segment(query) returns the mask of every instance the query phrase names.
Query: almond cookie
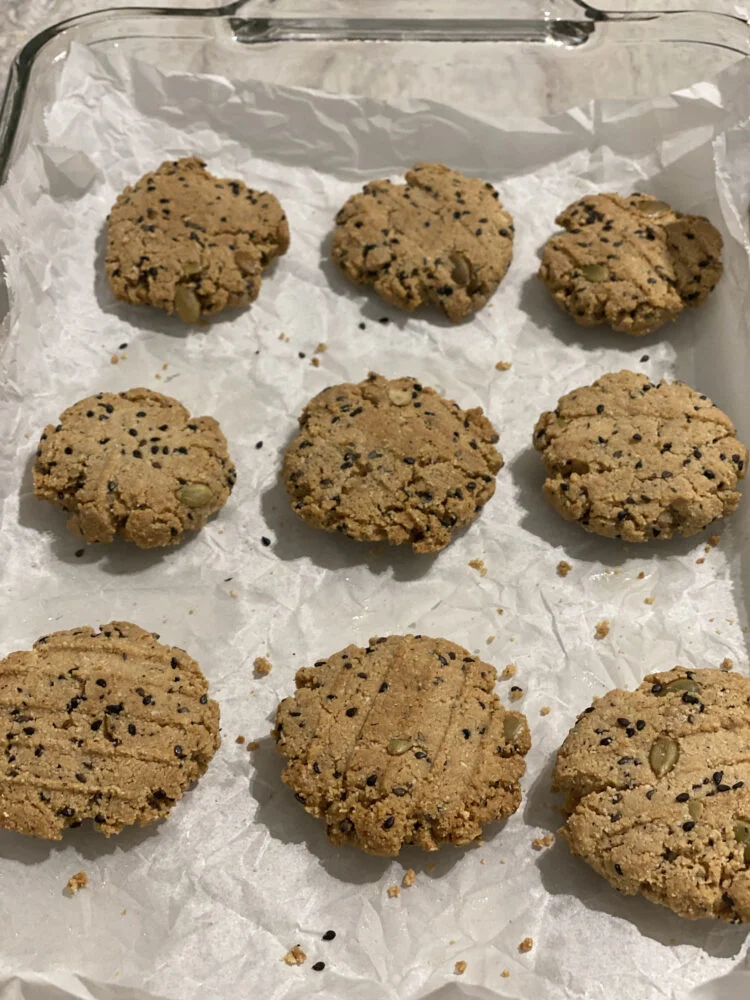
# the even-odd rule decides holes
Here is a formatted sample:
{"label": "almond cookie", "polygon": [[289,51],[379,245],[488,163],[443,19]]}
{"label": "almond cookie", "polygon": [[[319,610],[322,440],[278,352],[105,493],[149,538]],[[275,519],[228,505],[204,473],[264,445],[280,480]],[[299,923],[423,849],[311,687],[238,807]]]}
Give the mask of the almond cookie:
{"label": "almond cookie", "polygon": [[567,824],[563,831],[573,853],[581,856],[623,894],[644,896],[688,918],[715,917],[734,922],[750,922],[750,680],[738,674],[709,669],[689,670],[679,667],[647,676],[635,692],[615,690],[598,700],[580,716],[558,753],[554,779],[556,788],[567,793]]}
{"label": "almond cookie", "polygon": [[289,247],[289,229],[285,215],[275,195],[250,189],[242,181],[214,177],[197,157],[165,162],[156,170],[147,174],[120,194],[109,215],[106,273],[115,298],[135,305],[148,304],[177,315],[188,324],[228,307],[245,306],[258,297],[262,271]]}
{"label": "almond cookie", "polygon": [[555,219],[567,231],[553,235],[544,247],[539,275],[561,307],[582,327],[606,323],[616,330],[637,336],[649,333],[677,317],[686,306],[699,306],[713,290],[722,275],[721,253],[723,242],[719,231],[704,217],[684,215],[651,196],[637,193],[624,198],[616,194],[606,193],[579,198]]}
{"label": "almond cookie", "polygon": [[0,773],[0,827],[47,839],[60,839],[63,829],[93,818],[96,829],[108,836],[133,823],[143,826],[166,816],[187,788],[203,774],[220,744],[218,705],[208,698],[208,685],[196,662],[181,649],[158,644],[158,636],[125,621],[101,625],[99,633],[86,626],[41,637],[30,651],[13,652],[0,662],[0,703],[5,718],[5,767]]}
{"label": "almond cookie", "polygon": [[495,291],[507,271],[512,258],[514,225],[512,217],[503,207],[492,184],[466,176],[437,163],[419,163],[406,173],[406,184],[396,185],[387,180],[373,181],[348,200],[337,215],[331,255],[347,277],[357,284],[370,284],[388,303],[410,311],[428,302],[438,306],[454,323],[481,308]]}
{"label": "almond cookie", "polygon": [[543,490],[549,502],[565,519],[576,522],[592,533],[633,542],[693,535],[714,521],[732,513],[739,503],[738,480],[745,476],[748,455],[746,447],[736,439],[734,423],[710,399],[681,382],[652,384],[645,375],[624,371],[603,376],[591,385],[574,390],[561,398],[555,411],[543,413],[536,425],[533,445],[541,452],[547,475]]}
{"label": "almond cookie", "polygon": [[191,418],[188,411],[175,399],[140,387],[120,393],[101,393],[78,402],[60,414],[60,424],[47,426],[41,436],[34,469],[35,494],[72,513],[67,526],[87,542],[111,542],[116,533],[144,549],[178,543],[186,531],[196,531],[226,503],[237,475],[228,455],[226,441],[217,422],[211,417]]}
{"label": "almond cookie", "polygon": [[372,855],[395,856],[403,844],[415,844],[431,852],[444,842],[460,845],[477,840],[486,824],[515,813],[521,801],[520,779],[525,772],[524,757],[532,745],[525,715],[505,710],[493,689],[497,670],[469,654],[465,649],[447,640],[409,635],[373,638],[365,649],[353,646],[296,673],[297,693],[279,704],[273,734],[287,763],[282,778],[308,812],[325,820],[329,839],[335,844],[353,843]]}
{"label": "almond cookie", "polygon": [[499,438],[480,407],[466,411],[410,378],[388,380],[372,372],[363,383],[331,386],[309,401],[300,418],[301,432],[286,450],[283,473],[294,511],[308,524],[329,531],[340,531],[355,539],[411,545],[416,552],[434,552],[446,546],[455,532],[472,522],[495,491],[495,475],[504,463],[494,444]]}

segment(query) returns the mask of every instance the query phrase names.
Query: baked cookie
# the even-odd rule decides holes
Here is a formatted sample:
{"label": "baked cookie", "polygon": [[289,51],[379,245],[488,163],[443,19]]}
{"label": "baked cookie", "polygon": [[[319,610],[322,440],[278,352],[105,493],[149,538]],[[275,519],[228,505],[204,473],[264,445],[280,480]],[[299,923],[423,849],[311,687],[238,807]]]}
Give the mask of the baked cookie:
{"label": "baked cookie", "polygon": [[708,397],[679,382],[654,384],[644,375],[622,370],[562,396],[555,411],[543,413],[535,426],[534,445],[541,452],[547,473],[544,492],[549,502],[565,519],[577,522],[591,532],[632,542],[694,535],[713,521],[731,514],[739,504],[738,481],[745,476],[748,457],[747,448],[735,438],[734,423]]}
{"label": "baked cookie", "polygon": [[446,546],[455,532],[472,522],[495,491],[495,476],[504,462],[494,446],[499,437],[479,407],[466,411],[410,378],[388,380],[372,372],[365,381],[328,387],[309,402],[300,417],[301,432],[286,450],[283,473],[294,511],[310,525],[329,531],[338,530],[358,540],[411,544],[416,552],[434,552]]}
{"label": "baked cookie", "polygon": [[627,197],[609,193],[585,196],[572,204],[555,219],[566,231],[552,235],[544,247],[539,275],[557,303],[582,327],[608,323],[613,329],[637,336],[652,332],[670,320],[674,320],[686,306],[698,306],[708,297],[722,275],[721,255],[723,240],[717,229],[704,217],[685,215],[649,195],[635,193]]}
{"label": "baked cookie", "polygon": [[140,387],[120,393],[101,393],[78,402],[60,414],[60,424],[47,426],[42,434],[34,468],[35,495],[71,512],[67,527],[88,542],[111,542],[116,533],[144,549],[178,543],[186,531],[197,530],[226,503],[237,476],[227,452],[227,443],[218,424],[212,417],[192,417],[177,400]]}
{"label": "baked cookie", "polygon": [[144,826],[167,815],[186,789],[203,774],[220,744],[218,705],[208,699],[208,685],[196,662],[181,649],[157,643],[158,636],[127,622],[111,622],[97,632],[86,626],[41,637],[30,651],[13,652],[0,662],[0,706],[6,719],[4,743],[5,766],[0,772],[0,827],[47,839],[60,839],[63,829],[93,818],[96,828],[107,836],[133,824]]}
{"label": "baked cookie", "polygon": [[258,297],[263,269],[276,257],[285,253],[289,245],[289,229],[285,215],[275,195],[250,189],[241,181],[214,177],[200,159],[193,157],[164,162],[156,171],[149,172],[119,196],[109,215],[106,273],[115,298],[135,305],[148,304],[177,315],[188,324],[228,307],[245,306]]}
{"label": "baked cookie", "polygon": [[555,786],[567,794],[565,834],[571,848],[618,889],[628,895],[639,893],[687,918],[716,917],[735,922],[750,921],[750,680],[738,674],[709,669],[689,670],[677,666],[671,671],[649,675],[634,692],[615,690],[594,702],[579,718],[560,749],[554,774]]}
{"label": "baked cookie", "polygon": [[508,270],[512,257],[514,225],[512,217],[503,207],[492,184],[467,176],[436,163],[419,163],[406,173],[406,184],[395,185],[386,179],[365,184],[363,192],[350,197],[337,215],[331,257],[355,284],[371,284],[382,298],[401,309],[412,310],[428,302],[438,306],[454,323],[484,306]]}
{"label": "baked cookie", "polygon": [[485,825],[514,813],[522,800],[519,782],[525,771],[524,757],[532,744],[525,715],[504,709],[493,689],[497,671],[448,640],[409,635],[373,638],[365,649],[353,646],[296,673],[297,693],[279,704],[273,734],[287,763],[282,778],[308,812],[325,820],[329,839],[335,844],[354,843],[368,853],[394,857],[404,844],[415,844],[430,852],[444,842],[461,845],[478,839]]}

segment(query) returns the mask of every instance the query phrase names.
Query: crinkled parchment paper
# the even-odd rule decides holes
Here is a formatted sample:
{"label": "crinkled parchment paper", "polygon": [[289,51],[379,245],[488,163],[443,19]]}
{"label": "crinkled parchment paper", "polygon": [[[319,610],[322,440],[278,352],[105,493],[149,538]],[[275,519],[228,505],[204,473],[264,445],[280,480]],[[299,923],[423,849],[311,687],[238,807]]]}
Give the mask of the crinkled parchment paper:
{"label": "crinkled parchment paper", "polygon": [[[646,901],[621,897],[559,844],[537,853],[530,842],[561,824],[548,788],[552,756],[577,714],[596,695],[671,665],[747,667],[742,604],[750,499],[709,553],[703,537],[641,548],[595,538],[556,517],[540,500],[541,466],[529,443],[536,416],[566,391],[622,366],[689,380],[731,413],[749,439],[748,380],[747,132],[740,125],[750,113],[750,72],[742,65],[716,82],[653,103],[593,105],[547,121],[497,121],[438,103],[389,104],[202,76],[179,76],[75,48],[66,60],[45,143],[25,151],[0,194],[0,217],[13,307],[2,345],[2,532],[0,536],[2,651],[23,648],[50,630],[124,617],[152,629],[198,658],[221,705],[224,743],[207,774],[163,825],[105,840],[89,829],[70,831],[58,845],[0,833],[0,997],[211,1000],[245,997],[448,998],[740,998],[749,992],[744,928],[709,922],[689,923]],[[534,738],[520,811],[479,846],[383,860],[329,847],[322,828],[279,782],[280,765],[268,735],[275,702],[293,689],[295,670],[354,641],[412,630],[450,637],[497,665],[517,664],[517,678],[498,684],[502,696],[519,683]],[[476,524],[436,558],[372,548],[308,529],[292,515],[278,481],[279,458],[304,403],[327,384],[363,378],[370,368],[389,376],[412,374],[467,406],[482,405],[495,423],[506,460],[495,497]],[[64,527],[64,515],[33,500],[30,473],[37,435],[65,407],[86,394],[142,385],[175,395],[195,412],[220,419],[239,473],[228,507],[197,537],[173,551],[141,553],[123,545],[83,547]],[[163,159],[202,154],[212,170],[276,192],[290,216],[292,248],[271,270],[253,307],[188,332],[174,319],[114,302],[102,277],[105,215],[119,190]],[[486,310],[457,327],[428,312],[406,316],[343,281],[327,258],[333,216],[344,199],[370,177],[399,176],[414,160],[435,158],[493,181],[517,220],[516,252],[510,273]],[[535,277],[537,254],[561,208],[580,194],[601,189],[648,191],[684,210],[710,215],[726,236],[726,274],[708,305],[642,340],[577,328],[558,312]],[[86,870],[90,885],[72,900],[61,893],[70,874]],[[279,961],[298,942],[309,959],[296,969]],[[416,884],[387,898],[408,867],[416,869]],[[274,671],[260,680],[251,667],[257,655],[269,657]],[[254,753],[234,741],[238,734],[261,743]],[[612,623],[607,639],[593,639],[602,618]],[[574,567],[564,580],[554,570],[562,558]],[[488,567],[484,577],[467,565],[479,557]],[[535,941],[531,953],[517,951],[527,935]]]}

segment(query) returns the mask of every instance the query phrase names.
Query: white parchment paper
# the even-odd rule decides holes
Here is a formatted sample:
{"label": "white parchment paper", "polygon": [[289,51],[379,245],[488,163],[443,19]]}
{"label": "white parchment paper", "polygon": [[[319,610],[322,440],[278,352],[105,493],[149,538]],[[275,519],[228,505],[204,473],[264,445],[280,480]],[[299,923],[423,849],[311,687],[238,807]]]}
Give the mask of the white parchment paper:
{"label": "white parchment paper", "polygon": [[[750,982],[744,928],[682,920],[644,900],[621,897],[560,844],[538,854],[530,843],[562,822],[548,784],[555,748],[591,697],[671,665],[747,667],[743,611],[750,499],[708,554],[703,537],[644,548],[596,538],[559,519],[540,499],[541,466],[529,443],[536,416],[567,390],[620,367],[689,380],[731,413],[748,440],[747,134],[739,126],[750,115],[750,71],[743,65],[712,83],[652,103],[592,105],[548,121],[501,121],[430,101],[381,103],[205,76],[183,76],[74,48],[66,60],[45,143],[24,152],[0,194],[0,225],[12,302],[1,348],[2,652],[24,647],[49,630],[125,618],[152,629],[197,657],[221,706],[224,743],[205,777],[160,826],[106,840],[84,827],[52,845],[0,832],[0,997],[203,1000],[236,998],[582,998],[728,1000],[747,996]],[[294,670],[355,641],[411,630],[450,637],[497,665],[518,664],[514,683],[522,685],[533,741],[520,811],[479,846],[427,855],[408,849],[394,862],[328,846],[321,824],[306,814],[279,780],[280,765],[268,735],[275,702],[293,689]],[[363,378],[370,368],[390,377],[410,373],[467,406],[482,405],[498,429],[505,460],[496,495],[476,524],[436,558],[368,547],[311,530],[295,518],[278,483],[279,458],[304,403],[327,384]],[[239,469],[230,504],[197,537],[173,551],[142,553],[122,544],[85,548],[65,528],[63,514],[33,500],[30,472],[38,433],[68,405],[89,393],[142,385],[176,396],[192,410],[219,418]],[[290,217],[292,248],[271,270],[253,307],[188,332],[177,320],[114,302],[103,279],[104,217],[120,189],[163,160],[197,153],[212,170],[276,192]],[[495,182],[517,223],[512,269],[488,308],[456,327],[432,313],[402,314],[345,282],[327,259],[332,218],[344,199],[372,176],[400,176],[415,160],[435,158]],[[686,211],[708,214],[725,234],[727,271],[710,303],[657,334],[639,339],[577,328],[553,306],[533,273],[557,212],[577,196],[600,189],[648,191]],[[90,887],[71,899],[61,895],[67,878],[85,869]],[[391,899],[385,891],[414,867],[417,884]],[[309,957],[298,969],[279,961],[298,942]],[[262,654],[274,663],[270,677],[255,679],[251,661]],[[262,744],[253,754],[234,741],[239,734]],[[595,642],[594,625],[607,618],[610,636]],[[329,345],[316,369],[310,362],[319,341]],[[561,558],[574,566],[565,580],[554,571]],[[478,557],[489,569],[483,578],[467,564]],[[521,955],[517,944],[529,935],[535,948]]]}

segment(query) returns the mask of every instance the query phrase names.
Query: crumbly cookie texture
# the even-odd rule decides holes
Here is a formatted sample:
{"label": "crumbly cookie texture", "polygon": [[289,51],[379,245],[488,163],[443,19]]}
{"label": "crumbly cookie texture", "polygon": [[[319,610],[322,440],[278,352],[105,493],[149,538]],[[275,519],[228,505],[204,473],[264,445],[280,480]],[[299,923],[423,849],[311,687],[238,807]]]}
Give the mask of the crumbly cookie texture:
{"label": "crumbly cookie texture", "polygon": [[635,691],[614,690],[598,700],[580,716],[558,753],[553,783],[566,794],[568,818],[564,833],[572,849],[624,894],[639,894],[688,918],[715,917],[734,922],[750,922],[750,679],[712,669],[687,670],[677,666],[671,671],[649,675]]}
{"label": "crumbly cookie texture", "polygon": [[633,335],[644,335],[675,319],[686,306],[696,307],[704,302],[722,276],[722,236],[705,217],[685,215],[649,195],[635,193],[627,197],[609,193],[585,196],[567,207],[555,220],[566,231],[552,235],[545,245],[539,275],[559,305],[582,327],[608,323],[613,329]]}
{"label": "crumbly cookie texture", "polygon": [[601,378],[560,398],[556,410],[542,413],[534,432],[534,445],[541,454],[548,475],[543,488],[547,500],[565,519],[576,522],[592,533],[633,542],[693,535],[713,522],[734,512],[740,500],[737,483],[746,473],[748,449],[736,439],[734,423],[707,397],[681,382],[652,384],[644,374],[622,371]]}
{"label": "crumbly cookie texture", "polygon": [[394,184],[387,180],[372,181],[348,200],[337,215],[331,255],[347,277],[357,284],[371,284],[382,298],[401,309],[412,310],[428,302],[437,306],[455,323],[484,306],[508,270],[512,257],[514,226],[512,216],[503,207],[492,184],[466,176],[439,163],[419,163],[406,173],[406,184]]}
{"label": "crumbly cookie texture", "polygon": [[411,378],[388,380],[372,372],[363,383],[330,386],[308,403],[299,419],[302,430],[286,451],[283,473],[294,511],[310,525],[329,531],[338,530],[358,540],[411,544],[416,552],[435,552],[448,544],[453,534],[473,521],[495,491],[495,476],[504,462],[494,446],[499,437],[480,407],[462,411],[457,404]]}
{"label": "crumbly cookie texture", "polygon": [[408,635],[371,639],[368,648],[350,647],[296,674],[297,692],[279,704],[273,734],[287,763],[282,778],[308,812],[325,820],[329,840],[335,844],[353,843],[372,855],[395,856],[404,843],[435,851],[443,841],[458,845],[477,840],[486,824],[514,813],[521,802],[520,782],[531,743],[525,715],[504,709],[493,689],[497,671],[449,640]]}
{"label": "crumbly cookie texture", "polygon": [[0,827],[45,839],[60,839],[64,829],[91,818],[98,830],[108,836],[131,824],[146,825],[167,815],[186,789],[204,773],[219,744],[219,706],[208,698],[208,685],[196,662],[181,649],[160,644],[157,636],[125,621],[101,625],[99,633],[88,626],[41,637],[30,651],[13,652],[0,662],[0,705],[7,720],[4,741],[5,766],[0,773]]}
{"label": "crumbly cookie texture", "polygon": [[289,227],[284,213],[275,195],[250,189],[242,181],[215,177],[205,169],[205,163],[195,157],[165,162],[156,170],[148,173],[118,196],[109,216],[107,253],[105,267],[111,290],[117,299],[136,305],[147,304],[177,315],[188,324],[228,307],[246,306],[259,295],[262,271],[289,247]]}
{"label": "crumbly cookie texture", "polygon": [[193,417],[177,400],[140,387],[117,394],[102,392],[78,402],[60,414],[60,424],[47,426],[42,434],[34,468],[35,495],[71,512],[67,527],[88,542],[111,542],[117,534],[145,549],[178,543],[186,532],[197,530],[226,503],[237,476],[218,423],[212,417]]}

